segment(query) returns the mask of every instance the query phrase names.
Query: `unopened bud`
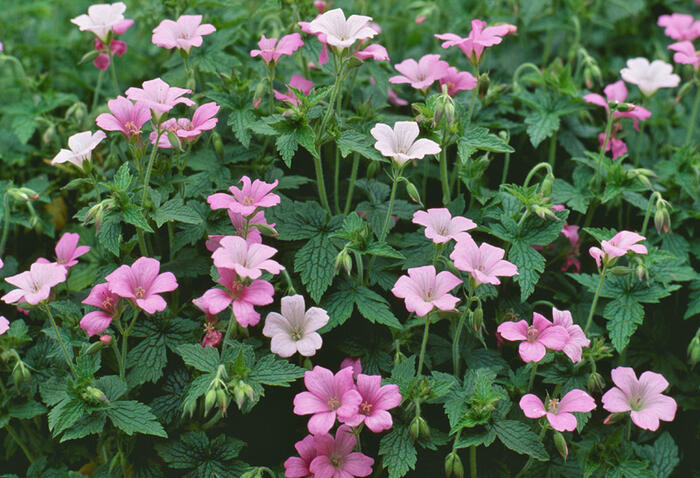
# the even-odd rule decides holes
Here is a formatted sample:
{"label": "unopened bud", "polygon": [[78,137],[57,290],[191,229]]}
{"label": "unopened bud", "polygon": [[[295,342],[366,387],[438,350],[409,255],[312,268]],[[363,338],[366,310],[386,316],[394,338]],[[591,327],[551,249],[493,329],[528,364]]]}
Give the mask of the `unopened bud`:
{"label": "unopened bud", "polygon": [[406,190],[409,197],[412,201],[420,205],[422,205],[422,203],[419,192],[415,185],[411,182],[407,180],[406,183]]}
{"label": "unopened bud", "polygon": [[618,422],[619,421],[627,415],[627,413],[612,413],[606,417],[603,422],[604,425],[611,425]]}
{"label": "unopened bud", "polygon": [[211,141],[215,152],[220,160],[224,160],[224,152],[223,143],[221,137],[219,133],[214,130],[211,134]]}
{"label": "unopened bud", "polygon": [[554,436],[554,443],[557,450],[564,460],[566,461],[568,454],[568,447],[565,439],[562,433],[558,431],[555,431]]}
{"label": "unopened bud", "polygon": [[623,266],[618,266],[610,268],[609,268],[608,272],[616,276],[624,276],[628,275],[633,272],[633,269],[629,267]]}
{"label": "unopened bud", "polygon": [[484,73],[479,76],[477,88],[478,88],[478,93],[480,97],[484,97],[487,93],[490,85],[490,80],[488,76],[488,74]]}
{"label": "unopened bud", "polygon": [[92,386],[88,386],[86,390],[83,394],[83,398],[88,401],[94,402],[98,402],[107,403],[108,401],[107,397],[101,390],[97,388]]}
{"label": "unopened bud", "polygon": [[648,269],[644,264],[640,262],[636,267],[635,270],[636,275],[639,281],[644,281],[648,282],[649,278],[649,273]]}
{"label": "unopened bud", "polygon": [[534,205],[532,208],[533,212],[542,219],[550,218],[551,219],[558,220],[558,218],[550,208],[538,205]]}
{"label": "unopened bud", "polygon": [[445,474],[446,478],[463,478],[464,474],[464,469],[461,460],[456,451],[454,451],[447,455],[445,459],[444,466]]}
{"label": "unopened bud", "polygon": [[479,331],[483,326],[483,310],[481,306],[482,305],[479,305],[472,315],[472,320],[473,328],[475,331]]}
{"label": "unopened bud", "polygon": [[421,422],[425,423],[424,422],[423,418],[417,415],[411,422],[409,426],[409,433],[411,437],[414,441],[418,439],[421,435]]}
{"label": "unopened bud", "polygon": [[217,400],[217,388],[210,388],[205,395],[205,402],[204,400],[205,407],[205,415],[208,415],[210,410],[215,404]]}
{"label": "unopened bud", "polygon": [[90,355],[98,352],[102,349],[104,348],[104,344],[100,341],[98,340],[90,345],[85,352],[86,354]]}
{"label": "unopened bud", "polygon": [[693,367],[700,361],[700,338],[697,333],[696,335],[691,341],[688,346],[687,351],[689,364]]}
{"label": "unopened bud", "polygon": [[376,175],[380,168],[380,164],[376,161],[372,161],[367,168],[367,177],[370,178],[374,177]]}
{"label": "unopened bud", "polygon": [[589,392],[593,392],[597,390],[602,390],[605,384],[605,382],[601,374],[597,372],[592,372],[589,376],[587,380],[587,388]]}
{"label": "unopened bud", "polygon": [[543,197],[548,197],[551,193],[553,185],[554,180],[554,176],[550,173],[548,173],[542,181],[540,190]]}
{"label": "unopened bud", "polygon": [[190,417],[192,417],[193,416],[196,409],[196,401],[190,401],[183,406],[183,411],[182,415],[183,417],[186,415]]}
{"label": "unopened bud", "polygon": [[265,236],[274,237],[278,235],[278,233],[275,228],[271,226],[266,224],[254,224],[255,227],[259,230],[261,234]]}
{"label": "unopened bud", "polygon": [[109,345],[111,343],[112,337],[111,335],[106,334],[101,336],[100,337],[99,339],[101,343],[105,345]]}
{"label": "unopened bud", "polygon": [[216,392],[216,401],[222,415],[225,415],[226,413],[229,402],[229,398],[227,392],[223,388],[219,388]]}
{"label": "unopened bud", "polygon": [[350,276],[352,269],[352,259],[347,249],[342,249],[338,254],[336,258],[335,265],[335,273],[336,275],[341,268]]}

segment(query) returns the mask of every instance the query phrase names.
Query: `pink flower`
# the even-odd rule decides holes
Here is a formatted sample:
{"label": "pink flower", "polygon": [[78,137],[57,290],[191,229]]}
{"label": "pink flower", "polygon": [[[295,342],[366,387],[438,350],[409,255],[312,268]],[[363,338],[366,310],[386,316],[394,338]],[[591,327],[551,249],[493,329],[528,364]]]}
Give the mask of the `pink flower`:
{"label": "pink flower", "polygon": [[329,317],[326,311],[317,307],[312,307],[306,310],[303,296],[298,295],[283,297],[281,301],[281,314],[272,312],[267,315],[263,331],[264,336],[271,338],[271,351],[281,357],[290,357],[296,352],[305,357],[313,356],[322,345],[323,341],[317,330],[324,326],[328,323]]}
{"label": "pink flower", "polygon": [[8,331],[10,327],[9,322],[4,316],[0,316],[0,335],[4,334]]}
{"label": "pink flower", "polygon": [[626,231],[621,231],[614,236],[608,241],[601,241],[602,250],[597,247],[591,247],[589,250],[590,255],[594,258],[599,268],[601,265],[601,259],[605,264],[615,258],[626,255],[630,251],[639,254],[648,254],[646,246],[637,243],[647,239],[644,237],[634,232]]}
{"label": "pink flower", "polygon": [[377,433],[390,429],[393,424],[391,415],[387,410],[397,407],[401,403],[402,399],[398,386],[393,384],[381,386],[381,376],[377,375],[371,375],[359,374],[357,377],[357,390],[362,398],[356,415],[350,418],[345,420],[346,424],[352,427],[357,427],[360,423],[364,423],[372,432]]}
{"label": "pink flower", "polygon": [[373,459],[359,452],[355,452],[356,439],[350,428],[343,425],[338,428],[335,438],[326,433],[315,437],[318,455],[312,461],[309,468],[315,478],[348,478],[369,476],[372,472]]}
{"label": "pink flower", "polygon": [[[70,268],[78,263],[77,259],[91,250],[90,246],[78,246],[78,244],[80,237],[78,233],[64,233],[59,240],[55,248],[56,258],[56,263],[64,267],[68,271]],[[39,262],[49,262],[45,259],[41,258],[36,261]]]}
{"label": "pink flower", "polygon": [[281,38],[278,43],[277,38],[266,38],[264,34],[262,35],[261,39],[258,43],[259,49],[254,49],[249,52],[251,57],[261,56],[266,63],[275,62],[283,55],[290,55],[303,45],[304,43],[299,33],[292,33]]}
{"label": "pink flower", "polygon": [[675,40],[682,41],[692,41],[700,35],[700,21],[695,21],[692,15],[674,13],[670,15],[661,15],[658,20],[657,24],[662,27],[665,27],[664,34]]}
{"label": "pink flower", "polygon": [[314,415],[309,419],[308,426],[309,432],[313,434],[320,434],[327,433],[333,426],[337,417],[341,420],[355,415],[362,400],[361,396],[354,386],[352,374],[352,368],[348,367],[341,370],[334,375],[331,371],[323,367],[315,366],[312,371],[305,371],[304,382],[308,391],[297,394],[294,399],[294,413],[298,415]]}
{"label": "pink flower", "polygon": [[353,378],[356,379],[359,374],[362,373],[362,367],[360,358],[347,357],[343,359],[340,365],[340,369],[348,367],[352,367],[353,371]]}
{"label": "pink flower", "polygon": [[159,78],[143,82],[142,88],[138,88],[132,87],[126,90],[126,95],[128,99],[138,102],[141,102],[151,109],[154,115],[159,118],[162,114],[168,112],[177,104],[182,103],[188,106],[193,106],[195,103],[191,100],[182,96],[185,94],[190,94],[192,90],[172,87]]}
{"label": "pink flower", "polygon": [[123,19],[123,20],[112,27],[112,31],[117,35],[121,35],[127,32],[134,23],[134,19]]}
{"label": "pink flower", "polygon": [[700,68],[700,51],[696,51],[693,44],[689,40],[670,44],[667,48],[675,51],[673,58],[676,63],[685,64],[689,64],[693,66],[696,71]]}
{"label": "pink flower", "polygon": [[103,131],[98,131],[94,133],[90,131],[85,131],[71,136],[68,140],[68,145],[69,149],[61,149],[59,153],[52,159],[52,164],[59,164],[69,162],[75,165],[79,168],[82,168],[83,162],[91,159],[92,152],[103,139],[107,137]]}
{"label": "pink flower", "polygon": [[552,308],[553,325],[562,327],[566,330],[568,337],[564,346],[561,350],[570,358],[573,363],[581,362],[582,348],[590,346],[590,340],[586,338],[585,334],[579,325],[574,324],[571,312],[566,310],[562,311]]}
{"label": "pink flower", "polygon": [[498,25],[490,27],[486,27],[486,22],[476,19],[471,22],[472,29],[467,38],[462,38],[457,35],[452,33],[436,34],[435,37],[444,41],[441,47],[446,48],[454,46],[458,46],[473,64],[478,64],[481,60],[484,49],[500,43],[505,35],[514,33],[518,30],[514,25],[506,24]]}
{"label": "pink flower", "polygon": [[617,367],[611,371],[611,377],[616,386],[607,391],[602,397],[603,407],[611,413],[621,413],[629,411],[632,422],[640,428],[655,431],[659,426],[659,420],[672,421],[675,416],[677,405],[674,399],[661,393],[667,388],[669,384],[663,375],[649,371],[643,372],[638,380],[633,369],[629,367]]}
{"label": "pink flower", "polygon": [[446,61],[441,60],[439,54],[429,54],[424,56],[417,62],[413,59],[407,59],[398,64],[394,65],[395,69],[403,74],[389,78],[389,83],[400,84],[409,83],[414,89],[425,90],[433,83],[446,75],[449,65]]}
{"label": "pink flower", "polygon": [[[616,130],[619,131],[619,128],[615,128],[608,140],[605,151],[612,151],[612,159],[615,160],[620,157],[626,154],[628,150],[625,142],[615,137]],[[604,144],[605,140],[605,133],[600,133],[598,137],[600,146],[602,148]]]}
{"label": "pink flower", "polygon": [[219,268],[233,269],[241,278],[245,278],[258,279],[262,274],[262,269],[272,274],[277,274],[285,268],[277,262],[270,259],[277,251],[275,248],[261,244],[248,244],[245,239],[238,236],[228,236],[221,239],[220,246],[212,255],[215,266]]}
{"label": "pink flower", "polygon": [[398,96],[391,88],[387,88],[388,100],[389,103],[396,106],[403,106],[408,105],[408,101],[405,100],[399,97]]}
{"label": "pink flower", "polygon": [[417,316],[423,317],[435,307],[442,311],[454,310],[459,299],[448,293],[463,282],[449,271],[443,271],[437,274],[434,266],[430,265],[414,268],[409,268],[406,275],[401,276],[396,282],[391,291],[396,297],[404,299],[406,308],[409,312],[415,312]]}
{"label": "pink flower", "polygon": [[[164,122],[160,127],[167,131],[172,131],[178,137],[190,142],[195,141],[204,131],[214,129],[218,123],[218,119],[214,117],[218,112],[220,107],[214,102],[209,102],[198,107],[195,111],[191,120],[187,118],[172,118]],[[166,149],[172,147],[167,133],[161,133],[159,140],[158,147]],[[150,133],[149,138],[154,144],[157,134],[155,131]]]}
{"label": "pink flower", "polygon": [[672,73],[673,67],[669,64],[661,60],[655,60],[650,63],[647,59],[639,57],[627,60],[627,67],[621,70],[620,74],[624,81],[632,84],[636,84],[644,95],[648,97],[652,95],[660,88],[669,88],[678,86],[680,82],[680,77]]}
{"label": "pink flower", "polygon": [[286,478],[307,478],[313,475],[312,474],[309,468],[312,461],[317,455],[317,451],[316,440],[314,436],[309,435],[294,445],[300,457],[289,457],[284,463]]}
{"label": "pink flower", "polygon": [[371,58],[375,61],[389,61],[388,53],[385,47],[378,44],[373,44],[368,46],[362,50],[358,50],[354,56],[362,60]]}
{"label": "pink flower", "polygon": [[440,85],[447,85],[448,89],[448,93],[450,96],[454,96],[460,91],[467,90],[471,90],[475,88],[477,84],[477,79],[471,74],[467,72],[460,72],[454,67],[449,67],[443,77],[439,79]]}
{"label": "pink flower", "polygon": [[96,4],[89,7],[87,13],[71,19],[71,23],[77,25],[80,31],[92,31],[101,41],[106,42],[108,36],[114,27],[121,24],[124,20],[123,14],[126,9],[126,5],[122,2],[118,2],[113,4]]}
{"label": "pink flower", "polygon": [[[585,95],[584,100],[589,103],[604,107],[607,113],[610,111],[608,102],[613,102],[624,103],[626,99],[628,92],[623,80],[621,80],[612,84],[608,85],[604,88],[605,98],[598,94],[593,93]],[[638,129],[638,121],[644,121],[651,116],[651,112],[641,106],[637,106],[627,103],[631,110],[624,112],[616,111],[613,115],[613,119],[626,118],[632,118],[635,129]]]}
{"label": "pink flower", "polygon": [[479,247],[471,237],[472,236],[464,235],[458,238],[453,251],[450,256],[454,263],[455,267],[465,272],[469,272],[477,285],[484,283],[496,285],[500,284],[499,276],[506,276],[510,277],[518,274],[518,270],[515,265],[502,259],[506,252],[502,249],[491,245],[487,243],[482,243]]}
{"label": "pink flower", "polygon": [[[289,84],[290,87],[301,91],[307,97],[313,87],[313,82],[307,80],[301,75],[296,74],[291,77]],[[289,88],[286,94],[281,93],[276,90],[273,90],[276,99],[282,101],[286,101],[298,107],[299,101],[294,92]]]}
{"label": "pink flower", "polygon": [[314,0],[313,4],[319,13],[323,13],[326,9],[328,5],[328,3],[324,0]]}
{"label": "pink flower", "polygon": [[338,8],[326,12],[316,17],[313,21],[309,23],[309,32],[316,34],[321,34],[325,35],[324,42],[341,50],[350,46],[357,41],[374,37],[378,32],[370,26],[371,17],[359,15],[351,15],[347,20],[342,9]]}
{"label": "pink flower", "polygon": [[174,48],[181,49],[188,53],[192,47],[200,47],[203,41],[202,36],[209,35],[217,30],[212,24],[201,24],[202,19],[202,15],[182,15],[175,21],[165,19],[153,30],[152,43],[156,45],[170,50]]}
{"label": "pink flower", "polygon": [[17,304],[24,302],[34,305],[49,298],[52,287],[60,283],[65,282],[67,272],[65,267],[55,263],[42,263],[36,262],[30,266],[30,270],[16,275],[5,278],[5,281],[19,288],[10,291],[0,299],[9,304]]}
{"label": "pink flower", "polygon": [[520,407],[527,418],[539,418],[546,415],[547,419],[552,427],[559,432],[576,430],[577,425],[577,421],[575,416],[570,412],[589,412],[596,408],[595,400],[584,391],[577,389],[573,389],[563,396],[561,400],[555,399],[548,399],[546,409],[542,400],[533,394],[527,394],[522,397],[519,403]]}
{"label": "pink flower", "polygon": [[149,108],[144,104],[137,101],[136,105],[122,95],[116,98],[108,101],[108,106],[111,113],[102,113],[96,119],[96,124],[102,129],[108,131],[119,131],[128,138],[140,135],[142,126],[151,119],[151,114]]}
{"label": "pink flower", "polygon": [[167,133],[171,133],[176,136],[179,128],[178,123],[178,119],[174,118],[170,118],[161,123],[160,127],[161,131],[160,136],[156,131],[152,131],[149,135],[150,142],[154,145],[156,144],[156,139],[158,139],[158,148],[167,149],[173,148],[173,145],[170,140],[171,135]]}
{"label": "pink flower", "polygon": [[[315,32],[311,30],[310,26],[310,22],[298,22],[299,27],[300,26],[303,33],[311,34],[317,37],[318,40],[321,44],[321,50],[319,54],[318,62],[319,66],[326,64],[329,60],[328,52],[327,47],[326,35],[321,32]],[[309,64],[309,68],[317,68],[311,61]]]}
{"label": "pink flower", "polygon": [[91,305],[99,308],[103,310],[89,312],[80,320],[80,327],[87,332],[90,337],[100,334],[106,330],[110,325],[118,309],[118,304],[119,296],[111,291],[107,283],[103,283],[94,286],[86,299],[81,302],[82,304]]}
{"label": "pink flower", "polygon": [[396,166],[400,168],[404,167],[410,160],[417,159],[421,159],[427,155],[434,155],[440,153],[441,149],[437,143],[431,140],[423,138],[416,140],[419,133],[419,128],[417,122],[405,121],[397,121],[392,129],[389,125],[381,123],[377,123],[370,132],[376,140],[374,147],[384,156],[392,158]]}
{"label": "pink flower", "polygon": [[565,236],[569,240],[572,250],[578,251],[580,244],[580,239],[579,232],[580,226],[574,225],[570,225],[565,223],[564,227],[562,229],[561,234]]}
{"label": "pink flower", "polygon": [[541,314],[533,312],[533,324],[529,325],[524,319],[517,322],[508,321],[499,325],[497,332],[505,339],[511,341],[521,341],[519,348],[519,354],[524,362],[539,362],[546,355],[546,349],[557,350],[562,350],[569,339],[569,335],[566,329],[562,326],[554,325]]}
{"label": "pink flower", "polygon": [[211,324],[207,323],[205,326],[205,334],[202,340],[202,348],[211,347],[217,347],[221,342],[224,335]]}
{"label": "pink flower", "polygon": [[[236,231],[236,235],[244,238],[248,244],[258,244],[262,242],[262,236],[260,231],[257,226],[260,226],[266,229],[274,231],[275,224],[268,224],[264,216],[264,211],[258,211],[252,218],[247,219],[239,213],[235,213],[228,210],[228,214],[232,224]],[[210,252],[213,252],[220,247],[220,242],[222,238],[227,237],[226,235],[209,235],[205,245]]]}
{"label": "pink flower", "polygon": [[[111,40],[109,46],[110,44],[110,51],[111,53],[120,57],[127,51],[127,45],[125,42],[118,40]],[[106,48],[104,44],[97,38],[95,38],[95,50],[105,50]],[[109,61],[106,65],[109,66]]]}
{"label": "pink flower", "polygon": [[234,317],[242,327],[254,326],[260,321],[260,314],[254,310],[254,306],[267,305],[273,303],[274,288],[269,282],[262,280],[255,280],[247,285],[243,282],[237,280],[237,276],[234,270],[220,268],[218,271],[220,276],[217,282],[225,289],[215,288],[209,289],[199,298],[192,300],[196,305],[207,313],[213,315],[217,314],[232,304]]}
{"label": "pink flower", "polygon": [[236,185],[229,188],[231,195],[223,193],[216,193],[208,197],[207,201],[212,209],[227,209],[233,212],[241,214],[246,217],[250,216],[259,208],[265,208],[274,206],[280,203],[280,197],[270,191],[277,186],[278,182],[276,179],[273,183],[267,183],[257,179],[252,182],[248,176],[244,176],[238,181],[243,183],[243,187],[239,189]]}
{"label": "pink flower", "polygon": [[110,57],[107,53],[101,52],[100,51],[93,61],[93,65],[98,69],[104,71],[108,69],[111,62]]}
{"label": "pink flower", "polygon": [[174,275],[170,272],[160,273],[160,262],[154,258],[140,257],[130,266],[124,264],[105,277],[110,291],[120,297],[133,300],[137,306],[149,314],[164,310],[167,305],[165,301],[159,294],[177,289],[178,284]]}
{"label": "pink flower", "polygon": [[445,243],[453,239],[457,239],[463,235],[468,235],[467,231],[477,227],[476,223],[467,218],[460,216],[452,217],[448,209],[444,208],[432,208],[425,211],[418,211],[414,213],[412,223],[425,226],[425,236],[437,244]]}

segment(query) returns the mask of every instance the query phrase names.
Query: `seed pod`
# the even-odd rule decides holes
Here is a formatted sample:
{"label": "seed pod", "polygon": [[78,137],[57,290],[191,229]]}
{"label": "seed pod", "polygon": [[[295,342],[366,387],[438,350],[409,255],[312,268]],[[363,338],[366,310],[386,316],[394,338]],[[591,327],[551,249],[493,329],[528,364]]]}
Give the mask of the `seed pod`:
{"label": "seed pod", "polygon": [[216,404],[217,398],[217,388],[212,388],[207,391],[205,398],[205,402],[204,400],[205,408],[205,415],[208,415],[212,407]]}
{"label": "seed pod", "polygon": [[445,474],[446,478],[463,478],[464,474],[464,469],[460,458],[457,453],[454,451],[446,456],[444,464]]}
{"label": "seed pod", "polygon": [[418,439],[420,436],[421,432],[421,428],[420,421],[423,419],[419,416],[416,416],[411,422],[409,428],[409,433],[411,437],[414,441]]}
{"label": "seed pod", "polygon": [[565,439],[562,433],[558,431],[555,431],[554,436],[554,443],[556,448],[564,460],[566,461],[568,454],[568,447]]}

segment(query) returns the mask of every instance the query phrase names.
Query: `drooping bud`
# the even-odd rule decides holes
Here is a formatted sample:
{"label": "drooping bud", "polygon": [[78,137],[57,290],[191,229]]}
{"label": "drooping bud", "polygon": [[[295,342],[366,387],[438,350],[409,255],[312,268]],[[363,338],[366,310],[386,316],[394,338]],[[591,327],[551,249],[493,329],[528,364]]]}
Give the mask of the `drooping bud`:
{"label": "drooping bud", "polygon": [[224,152],[223,143],[220,134],[216,131],[211,132],[211,141],[215,152],[220,160],[224,160]]}
{"label": "drooping bud", "polygon": [[587,380],[587,387],[588,391],[592,393],[597,390],[600,391],[605,386],[605,382],[601,374],[597,372],[592,372],[589,376]]}
{"label": "drooping bud", "polygon": [[411,182],[407,180],[406,181],[406,190],[409,197],[412,201],[422,206],[422,202],[418,190],[415,185]]}
{"label": "drooping bud", "polygon": [[543,197],[548,197],[551,193],[553,185],[555,179],[552,173],[548,173],[542,181],[540,190]]}
{"label": "drooping bud", "polygon": [[217,388],[210,388],[205,395],[205,402],[204,400],[205,408],[205,415],[208,415],[211,409],[215,404],[217,400]]}
{"label": "drooping bud", "polygon": [[229,398],[227,393],[223,388],[219,388],[216,393],[216,401],[222,415],[225,415],[226,413],[229,402]]}
{"label": "drooping bud", "polygon": [[564,460],[566,461],[568,454],[568,447],[565,439],[562,433],[558,431],[555,431],[554,436],[554,443],[557,450]]}
{"label": "drooping bud", "polygon": [[105,345],[109,345],[111,343],[112,337],[111,335],[105,334],[101,336],[100,335],[99,341]]}
{"label": "drooping bud", "polygon": [[447,455],[444,462],[444,466],[445,474],[446,478],[463,478],[464,474],[464,469],[461,460],[456,451],[454,451]]}
{"label": "drooping bud", "polygon": [[472,317],[472,321],[473,329],[476,331],[480,331],[483,326],[483,310],[480,304],[479,305],[473,312]]}
{"label": "drooping bud", "polygon": [[411,422],[409,426],[409,433],[411,437],[414,441],[418,439],[421,435],[421,422],[425,422],[420,416],[416,416]]}
{"label": "drooping bud", "polygon": [[99,402],[104,403],[108,403],[109,401],[106,396],[101,390],[97,388],[92,386],[88,386],[82,396],[86,400],[95,403]]}
{"label": "drooping bud", "polygon": [[490,84],[490,80],[487,73],[483,73],[479,76],[477,85],[479,97],[485,97],[488,91]]}
{"label": "drooping bud", "polygon": [[695,336],[691,341],[688,346],[687,351],[689,364],[693,367],[700,361],[700,328]]}
{"label": "drooping bud", "polygon": [[336,275],[341,268],[348,274],[346,275],[351,276],[352,266],[352,259],[348,251],[344,247],[338,254],[336,258],[335,265],[335,273]]}

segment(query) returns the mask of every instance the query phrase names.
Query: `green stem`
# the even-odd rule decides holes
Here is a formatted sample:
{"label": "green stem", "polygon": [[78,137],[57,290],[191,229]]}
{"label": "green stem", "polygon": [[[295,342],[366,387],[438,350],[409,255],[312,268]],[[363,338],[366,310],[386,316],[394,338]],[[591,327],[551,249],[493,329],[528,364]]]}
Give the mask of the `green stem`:
{"label": "green stem", "polygon": [[122,361],[120,351],[116,343],[116,339],[115,341],[114,338],[111,341],[111,346],[118,364],[119,374],[120,377],[123,381],[125,378],[125,368]]}
{"label": "green stem", "polygon": [[120,379],[125,380],[126,363],[128,347],[128,338],[135,324],[137,318],[139,314],[139,310],[135,308],[134,316],[131,321],[127,327],[123,332],[122,337],[121,357],[120,370]]}
{"label": "green stem", "polygon": [[339,186],[340,166],[340,152],[337,146],[335,151],[334,166],[334,182],[333,186],[334,190],[334,207],[336,214],[340,214]]}
{"label": "green stem", "polygon": [[607,266],[604,265],[601,273],[599,282],[594,296],[584,330],[584,334],[587,334],[590,327],[592,323],[592,320],[599,297],[607,270]]}
{"label": "green stem", "polygon": [[104,70],[100,70],[98,74],[98,76],[93,94],[93,97],[91,105],[91,112],[94,112],[95,108],[96,108],[99,97],[100,90],[103,79],[104,74]]}
{"label": "green stem", "polygon": [[450,204],[450,184],[448,176],[447,163],[447,149],[448,145],[446,144],[447,128],[448,127],[444,127],[442,137],[442,148],[440,154],[440,170],[442,190],[443,199],[442,197],[443,205],[446,207]]}
{"label": "green stem", "polygon": [[283,277],[284,277],[286,282],[287,282],[288,289],[291,295],[294,295],[296,292],[291,279],[287,270],[283,268],[282,273]]}
{"label": "green stem", "polygon": [[478,93],[479,66],[475,64],[475,76],[477,80],[477,85],[472,89],[472,93],[470,101],[470,105],[468,110],[467,119],[467,123],[471,123],[473,112],[474,107],[476,102],[476,97]]}
{"label": "green stem", "polygon": [[685,145],[689,145],[692,137],[693,137],[694,125],[695,121],[700,105],[700,82],[696,78],[696,83],[697,91],[688,127],[685,140]]}
{"label": "green stem", "polygon": [[531,374],[529,379],[528,386],[528,392],[530,392],[531,391],[534,384],[534,382],[538,365],[538,363],[536,362],[531,362],[532,364]]}
{"label": "green stem", "polygon": [[9,423],[4,426],[4,428],[13,439],[23,452],[26,457],[30,463],[34,463],[34,458],[30,451],[21,439],[19,435]]}
{"label": "green stem", "polygon": [[270,98],[269,109],[269,113],[271,116],[274,112],[274,105],[275,101],[274,92],[274,85],[275,69],[276,65],[273,61],[269,66],[268,71],[269,74],[268,79],[269,92]]}
{"label": "green stem", "polygon": [[477,464],[476,445],[472,445],[470,448],[470,477],[473,478],[477,478]]}
{"label": "green stem", "polygon": [[317,187],[320,201],[324,209],[329,213],[331,212],[327,197],[324,176],[323,169],[321,161],[320,152],[320,147],[319,150],[319,154],[313,158],[317,182]]}
{"label": "green stem", "polygon": [[552,165],[544,162],[540,162],[530,170],[523,184],[523,187],[526,188],[534,175],[538,170],[543,168],[547,169],[549,173],[553,175]]}
{"label": "green stem", "polygon": [[362,255],[358,252],[357,251],[353,251],[353,252],[357,266],[357,268],[358,284],[362,284],[364,280],[364,268]]}
{"label": "green stem", "polygon": [[392,185],[387,213],[381,233],[379,237],[379,241],[382,242],[385,240],[388,230],[389,224],[391,219],[391,215],[395,199],[396,192],[398,181],[399,183],[400,172],[395,169],[391,172],[393,177]]}
{"label": "green stem", "polygon": [[424,359],[428,338],[429,329],[430,321],[430,314],[427,314],[425,321],[425,326],[421,346],[418,365],[417,374],[418,377],[422,376],[422,370]]}
{"label": "green stem", "polygon": [[68,350],[62,338],[57,325],[51,313],[49,305],[45,303],[44,308],[52,325],[58,341],[63,351],[66,362],[69,366],[74,377],[76,374],[74,365],[70,356],[68,353]]}
{"label": "green stem", "polygon": [[143,232],[140,228],[136,227],[137,237],[140,251],[143,257],[148,257],[148,250],[145,241],[144,233]]}
{"label": "green stem", "polygon": [[654,199],[661,196],[659,192],[657,191],[650,196],[643,223],[641,233],[642,236],[645,236],[647,229],[651,211],[652,204]]}
{"label": "green stem", "polygon": [[221,357],[224,357],[224,352],[226,351],[228,343],[230,337],[235,323],[237,323],[233,309],[231,309],[231,314],[224,337],[222,346]]}
{"label": "green stem", "polygon": [[8,236],[10,223],[10,218],[11,214],[10,207],[9,197],[6,192],[3,197],[3,209],[4,221],[2,235],[0,239],[0,256],[4,254],[6,244]]}
{"label": "green stem", "polygon": [[141,207],[145,208],[146,198],[150,197],[149,190],[150,179],[153,167],[154,162],[157,155],[158,148],[158,144],[161,136],[163,132],[160,127],[160,119],[156,127],[156,136],[151,153],[148,160],[147,167],[144,179],[143,190],[142,194]]}
{"label": "green stem", "polygon": [[631,434],[632,424],[631,418],[628,417],[626,425],[626,430],[625,432],[626,440],[629,442],[631,438]]}
{"label": "green stem", "polygon": [[505,184],[506,182],[509,168],[510,160],[510,153],[508,152],[506,153],[505,154],[505,158],[503,170],[501,180],[501,184]]}
{"label": "green stem", "polygon": [[646,122],[641,122],[640,129],[638,133],[636,143],[635,150],[634,165],[637,166],[639,165],[641,156],[641,150],[642,140],[644,133],[645,126]]}
{"label": "green stem", "polygon": [[344,215],[348,214],[352,205],[353,194],[359,166],[359,155],[356,153],[354,153],[350,179],[350,183],[346,198],[345,206],[343,211]]}
{"label": "green stem", "polygon": [[335,82],[327,110],[322,120],[317,137],[320,139],[325,132],[325,128],[336,104],[338,96],[340,92],[343,80],[342,74],[345,66],[344,62],[336,55],[334,55],[334,61],[336,65],[336,75]]}
{"label": "green stem", "polygon": [[114,59],[112,54],[110,52],[110,61],[109,68],[112,80],[116,95],[119,96],[121,92],[116,74],[116,71],[114,65]]}
{"label": "green stem", "polygon": [[557,135],[557,131],[554,131],[550,140],[550,145],[548,163],[551,167],[553,171],[554,168],[556,159]]}
{"label": "green stem", "polygon": [[611,110],[608,114],[604,141],[599,154],[598,166],[596,174],[595,179],[596,184],[599,184],[601,179],[603,158],[604,158],[608,143],[610,139],[612,129],[613,121],[613,116],[614,112]]}
{"label": "green stem", "polygon": [[460,350],[460,340],[463,327],[467,317],[471,311],[472,292],[470,289],[466,302],[466,307],[463,313],[460,317],[458,321],[453,340],[452,347],[453,370],[455,376],[459,377],[461,357]]}

